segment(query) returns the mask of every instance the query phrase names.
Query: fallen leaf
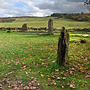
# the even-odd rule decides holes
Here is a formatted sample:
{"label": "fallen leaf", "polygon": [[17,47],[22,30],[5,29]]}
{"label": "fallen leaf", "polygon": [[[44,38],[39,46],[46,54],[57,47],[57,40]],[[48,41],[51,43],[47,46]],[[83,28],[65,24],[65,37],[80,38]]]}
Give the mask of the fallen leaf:
{"label": "fallen leaf", "polygon": [[86,75],[88,76],[85,76],[85,78],[90,78],[90,75]]}
{"label": "fallen leaf", "polygon": [[45,75],[41,74],[41,77],[44,78],[44,76]]}
{"label": "fallen leaf", "polygon": [[50,81],[49,84],[50,85],[54,85],[54,81]]}
{"label": "fallen leaf", "polygon": [[70,84],[70,88],[73,88],[74,90],[75,86],[74,84]]}
{"label": "fallen leaf", "polygon": [[58,70],[60,69],[55,69],[56,72],[60,71]]}

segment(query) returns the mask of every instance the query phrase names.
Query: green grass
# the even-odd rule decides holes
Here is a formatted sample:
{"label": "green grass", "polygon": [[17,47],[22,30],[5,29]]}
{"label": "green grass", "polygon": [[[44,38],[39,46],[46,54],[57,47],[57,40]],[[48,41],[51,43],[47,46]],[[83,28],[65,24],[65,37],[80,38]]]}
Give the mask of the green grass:
{"label": "green grass", "polygon": [[[22,84],[26,84],[22,87],[29,85],[27,84],[36,78],[38,79],[38,83],[45,89],[43,90],[63,90],[61,89],[68,90],[73,90],[71,89],[75,87],[75,90],[88,90],[89,88],[89,84],[90,82],[88,78],[85,78],[87,71],[89,71],[89,67],[90,65],[89,60],[90,52],[89,54],[90,47],[89,49],[90,40],[90,36],[88,36],[89,32],[82,31],[84,32],[79,31],[71,32],[70,35],[69,55],[69,58],[67,66],[61,67],[58,66],[56,62],[57,58],[57,47],[58,43],[59,33],[52,35],[48,36],[50,35],[42,33],[18,32],[14,32],[8,33],[5,31],[0,31],[0,82],[6,90],[10,90],[11,86],[13,86],[13,88],[16,88],[12,85],[16,84],[17,81],[22,81]],[[27,23],[29,27],[47,27],[48,25],[48,21],[50,17],[44,17],[42,18],[16,18],[16,21],[12,23],[0,23],[0,26],[3,27],[20,27],[25,23]],[[59,19],[52,17],[52,18],[54,22],[54,27],[56,28],[60,28],[64,26],[67,28],[90,28],[90,22],[79,22],[67,19],[59,18],[61,19]],[[83,44],[77,42],[77,43],[74,41],[78,39],[83,39],[87,40],[87,43]],[[69,86],[73,84],[76,86],[71,87]],[[18,87],[19,89],[20,84],[21,83],[17,83],[19,85]],[[56,79],[59,78],[60,80]]]}
{"label": "green grass", "polygon": [[52,17],[44,17],[40,18],[16,18],[16,21],[12,23],[0,23],[0,26],[3,27],[21,27],[24,23],[28,24],[28,27],[48,27],[48,22],[49,18],[52,18],[54,22],[54,27],[56,28],[60,28],[64,26],[67,28],[90,28],[90,22],[80,22],[68,19],[59,18],[59,19]]}
{"label": "green grass", "polygon": [[[57,46],[58,42],[59,34],[52,35],[50,36],[46,34],[40,33],[42,34],[38,34],[34,33],[34,34],[29,33],[17,32],[7,33],[5,30],[4,32],[0,31],[0,77],[1,82],[6,76],[9,80],[9,82],[15,83],[15,81],[17,81],[21,80],[27,85],[30,80],[31,82],[32,78],[32,77],[37,78],[40,85],[41,86],[45,89],[43,90],[51,90],[72,90],[73,86],[71,89],[70,85],[73,83],[75,86],[75,90],[88,90],[89,88],[89,84],[90,82],[88,78],[86,78],[84,77],[88,74],[85,73],[89,70],[89,54],[90,56],[89,49],[90,36],[83,36],[78,34],[78,32],[72,33],[70,33],[70,39],[69,54],[69,58],[67,66],[63,67],[59,67],[56,62],[57,58]],[[63,25],[64,21],[67,27],[68,27],[69,24],[72,25],[71,22],[71,20],[63,20],[62,18],[62,23],[56,24],[56,27],[59,27]],[[83,39],[87,40],[87,43],[84,44],[72,42],[76,40],[77,39]],[[29,20],[28,23],[31,27],[31,25],[35,26],[35,22],[37,26],[37,22],[41,20],[37,18],[37,21],[34,22],[32,18],[29,23]],[[5,89],[5,90],[9,90],[9,88],[7,82],[6,84],[2,84]],[[20,25],[24,22],[17,23],[13,22],[11,26],[15,25]],[[8,27],[11,24],[9,23],[6,24]],[[77,23],[76,21],[72,21],[73,22],[77,25]],[[81,26],[83,22],[82,23],[78,22]],[[88,27],[88,23],[85,22],[85,23]],[[57,20],[56,23],[61,20],[61,19],[59,20]],[[48,18],[44,21],[47,22]],[[31,20],[32,20],[32,23],[34,24],[31,24]],[[50,84],[49,86],[45,84]],[[41,18],[42,21],[40,22],[44,22]],[[60,80],[56,79],[59,78],[60,78]],[[1,24],[4,26],[5,24]],[[52,81],[53,83],[53,84],[51,83]],[[70,72],[69,74],[67,73]]]}

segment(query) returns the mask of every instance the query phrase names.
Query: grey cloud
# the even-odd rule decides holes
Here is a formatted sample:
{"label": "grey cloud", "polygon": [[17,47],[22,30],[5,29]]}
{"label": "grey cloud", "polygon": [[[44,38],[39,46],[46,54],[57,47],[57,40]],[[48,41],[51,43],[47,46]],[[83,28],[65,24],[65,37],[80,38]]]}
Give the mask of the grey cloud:
{"label": "grey cloud", "polygon": [[68,0],[66,1],[75,2],[85,2],[87,0]]}
{"label": "grey cloud", "polygon": [[[60,13],[65,13],[80,12],[88,12],[88,11],[84,5],[83,1],[85,0],[0,0],[0,17],[5,16],[5,17],[8,16],[25,16],[23,15],[28,16],[32,15],[35,16],[45,16],[50,15],[50,14],[55,12]],[[25,5],[25,7],[16,7],[14,4],[16,3],[20,3]]]}
{"label": "grey cloud", "polygon": [[[55,2],[53,4],[49,2],[43,3],[38,5],[39,8],[42,9],[48,9],[52,11],[53,12],[66,13],[73,13],[77,12],[75,13],[82,12],[88,12],[88,11],[84,5],[83,1],[82,3],[83,0],[53,0]],[[78,1],[78,3],[76,2]]]}

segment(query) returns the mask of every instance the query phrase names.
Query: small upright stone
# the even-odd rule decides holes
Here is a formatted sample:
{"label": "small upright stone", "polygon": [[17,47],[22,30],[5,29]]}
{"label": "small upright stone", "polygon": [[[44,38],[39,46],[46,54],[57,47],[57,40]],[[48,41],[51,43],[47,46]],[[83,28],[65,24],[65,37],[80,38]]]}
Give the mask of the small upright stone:
{"label": "small upright stone", "polygon": [[86,43],[88,41],[81,39],[78,41],[81,43]]}
{"label": "small upright stone", "polygon": [[27,24],[23,24],[22,27],[22,31],[27,31],[28,29]]}
{"label": "small upright stone", "polygon": [[7,32],[8,33],[12,32],[11,31],[11,28],[6,28],[8,29]]}
{"label": "small upright stone", "polygon": [[48,24],[48,34],[51,35],[53,34],[53,20],[51,19],[49,19]]}
{"label": "small upright stone", "polygon": [[65,27],[63,27],[61,33],[60,38],[59,36],[58,47],[57,55],[58,53],[57,62],[60,66],[65,65],[66,61],[67,63],[68,58],[68,54],[69,42],[69,34],[67,30],[65,30]]}

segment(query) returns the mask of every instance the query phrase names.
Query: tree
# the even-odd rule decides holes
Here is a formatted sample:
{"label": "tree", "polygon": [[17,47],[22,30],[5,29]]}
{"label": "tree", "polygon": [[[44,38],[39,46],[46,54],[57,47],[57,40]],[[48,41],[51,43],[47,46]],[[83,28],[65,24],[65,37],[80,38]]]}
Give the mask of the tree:
{"label": "tree", "polygon": [[89,12],[90,10],[90,0],[86,0],[84,3],[84,4],[87,8]]}

